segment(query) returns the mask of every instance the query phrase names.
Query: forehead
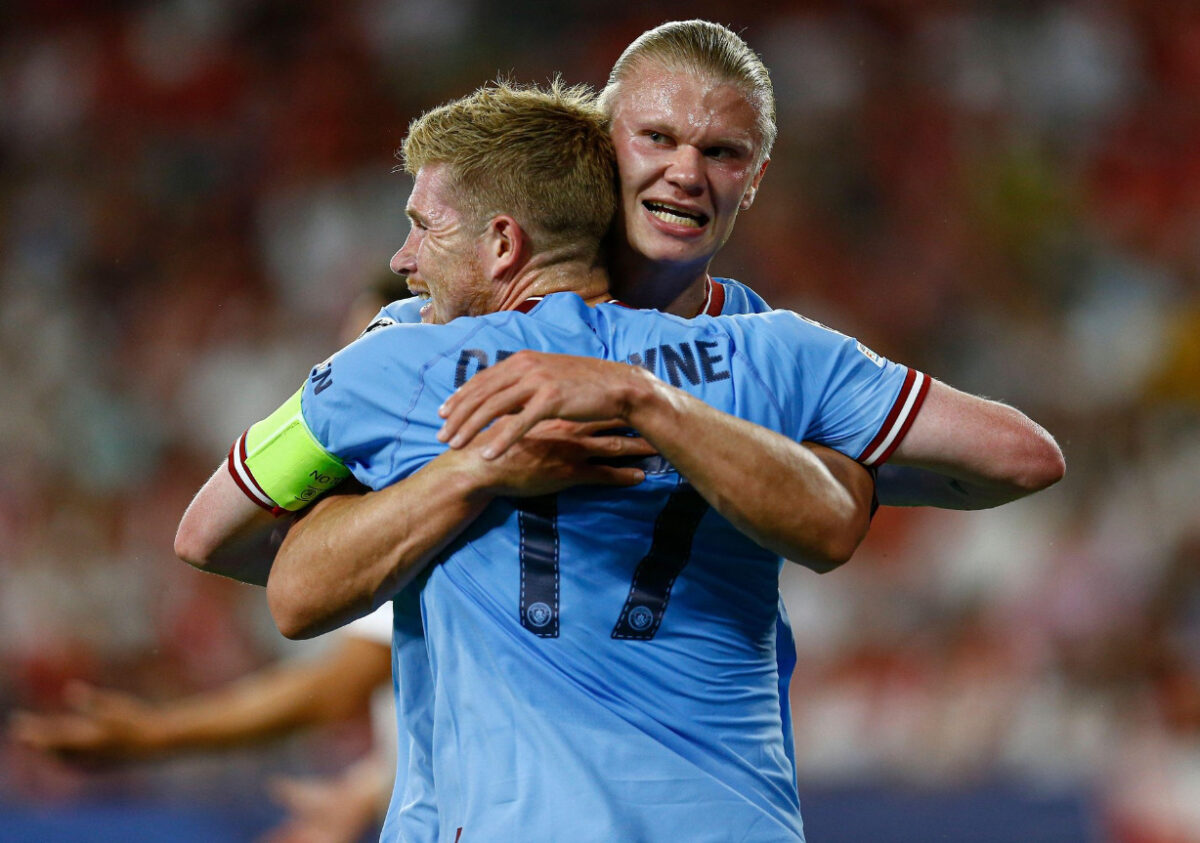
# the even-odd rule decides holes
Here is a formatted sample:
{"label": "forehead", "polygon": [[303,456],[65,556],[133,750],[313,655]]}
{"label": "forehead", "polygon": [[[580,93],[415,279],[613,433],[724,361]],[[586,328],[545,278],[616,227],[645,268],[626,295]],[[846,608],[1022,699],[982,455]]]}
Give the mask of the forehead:
{"label": "forehead", "polygon": [[642,62],[632,68],[620,84],[612,103],[614,124],[639,125],[656,123],[680,133],[686,131],[719,135],[752,143],[757,146],[761,139],[758,127],[758,111],[748,95],[738,84],[701,72],[671,68],[656,62]]}
{"label": "forehead", "polygon": [[406,211],[426,216],[455,215],[459,213],[452,188],[449,166],[440,162],[423,166],[417,173],[406,206]]}

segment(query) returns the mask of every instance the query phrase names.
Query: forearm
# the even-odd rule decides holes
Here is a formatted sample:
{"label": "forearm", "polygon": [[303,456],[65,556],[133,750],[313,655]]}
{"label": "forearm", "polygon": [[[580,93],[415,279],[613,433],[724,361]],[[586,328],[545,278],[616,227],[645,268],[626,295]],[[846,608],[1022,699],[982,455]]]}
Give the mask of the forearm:
{"label": "forearm", "polygon": [[821,572],[847,561],[864,537],[869,523],[872,482],[866,470],[834,452],[802,445],[765,428],[721,412],[687,394],[656,381],[630,401],[629,422],[641,435],[654,445],[717,511],[762,546]]}
{"label": "forearm", "polygon": [[179,558],[202,570],[257,585],[266,585],[274,549],[273,535],[280,522],[268,512],[249,500],[235,484],[226,467],[223,463],[198,492],[181,519],[174,542],[174,551]]}
{"label": "forearm", "polygon": [[190,696],[155,708],[145,727],[146,750],[159,753],[177,749],[204,749],[245,744],[275,738],[306,728],[351,718],[367,712],[372,690],[390,676],[390,650],[383,644],[347,636],[318,657],[271,666],[216,690]]}
{"label": "forearm", "polygon": [[911,428],[891,459],[892,467],[882,466],[878,480],[878,496],[881,504],[901,506],[927,505],[955,509],[981,509],[997,506],[1048,487],[1059,480],[1065,471],[1062,453],[1048,432],[1014,407],[965,393],[933,380],[927,397]]}
{"label": "forearm", "polygon": [[281,633],[292,639],[315,636],[370,612],[405,586],[489,504],[493,496],[481,488],[480,478],[460,452],[448,451],[408,478],[382,490],[360,495],[339,495],[322,500],[294,524],[277,553],[267,586],[269,608]]}

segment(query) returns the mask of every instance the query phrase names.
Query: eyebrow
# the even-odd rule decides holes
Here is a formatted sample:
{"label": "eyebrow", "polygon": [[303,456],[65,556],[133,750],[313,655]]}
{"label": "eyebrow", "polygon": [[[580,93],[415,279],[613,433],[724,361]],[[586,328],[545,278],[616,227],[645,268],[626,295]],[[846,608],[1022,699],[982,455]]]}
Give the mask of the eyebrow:
{"label": "eyebrow", "polygon": [[[723,134],[706,144],[703,148],[727,148],[734,149],[744,154],[753,154],[755,146],[755,142],[751,132],[744,132],[735,134]],[[636,126],[635,131],[640,134],[653,133],[664,134],[676,138],[681,134],[681,130],[664,120],[660,116],[656,116],[640,121],[640,125]]]}

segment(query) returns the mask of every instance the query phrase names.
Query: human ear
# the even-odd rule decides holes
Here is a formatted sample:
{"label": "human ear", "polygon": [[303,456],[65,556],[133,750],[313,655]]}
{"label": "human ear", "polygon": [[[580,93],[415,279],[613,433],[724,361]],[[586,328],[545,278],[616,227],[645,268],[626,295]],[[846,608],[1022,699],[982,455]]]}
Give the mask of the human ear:
{"label": "human ear", "polygon": [[746,210],[750,208],[756,197],[759,185],[767,169],[770,160],[768,156],[761,164],[750,185],[744,194],[739,206],[740,210]]}
{"label": "human ear", "polygon": [[514,218],[507,215],[498,215],[490,220],[484,236],[484,253],[489,277],[493,280],[506,280],[514,274],[527,259],[529,247],[529,238]]}

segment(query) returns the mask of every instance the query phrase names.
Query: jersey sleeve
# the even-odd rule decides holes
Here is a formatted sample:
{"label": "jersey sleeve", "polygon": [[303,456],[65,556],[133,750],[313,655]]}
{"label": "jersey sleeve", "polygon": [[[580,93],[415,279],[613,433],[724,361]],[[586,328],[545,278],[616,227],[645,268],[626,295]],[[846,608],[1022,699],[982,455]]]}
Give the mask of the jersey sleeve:
{"label": "jersey sleeve", "polygon": [[413,324],[421,322],[420,310],[428,302],[417,297],[412,297],[391,302],[384,306],[363,332],[366,333],[389,324]]}
{"label": "jersey sleeve", "polygon": [[311,432],[301,413],[301,390],[294,394],[272,414],[248,428],[231,447],[227,462],[228,469],[239,488],[255,503],[276,515],[304,508],[323,493],[341,482],[350,473],[341,460],[326,450]]}
{"label": "jersey sleeve", "polygon": [[711,283],[708,303],[704,311],[708,315],[734,315],[764,313],[772,310],[771,306],[750,287],[734,279],[722,278],[714,278]]}
{"label": "jersey sleeve", "polygon": [[929,386],[928,375],[878,355],[861,342],[791,312],[777,311],[748,319],[761,320],[767,329],[746,334],[765,340],[773,349],[754,356],[754,360],[779,361],[765,377],[788,401],[786,412],[798,439],[807,439],[833,448],[869,467],[884,463],[902,441],[921,407]]}
{"label": "jersey sleeve", "polygon": [[376,490],[407,476],[438,455],[446,446],[435,438],[443,423],[437,409],[451,392],[456,359],[455,352],[462,329],[416,324],[395,324],[367,333],[313,370],[301,393],[301,412],[308,429],[327,452],[337,457],[359,482]]}

